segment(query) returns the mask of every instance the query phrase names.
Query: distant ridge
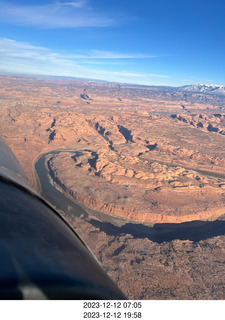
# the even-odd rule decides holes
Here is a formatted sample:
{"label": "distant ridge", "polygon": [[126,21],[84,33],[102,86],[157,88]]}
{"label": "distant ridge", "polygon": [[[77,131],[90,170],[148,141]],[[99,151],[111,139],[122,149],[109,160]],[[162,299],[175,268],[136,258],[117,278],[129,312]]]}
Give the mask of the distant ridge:
{"label": "distant ridge", "polygon": [[168,92],[174,95],[177,92],[187,92],[191,94],[198,94],[200,93],[212,96],[219,96],[224,99],[225,95],[225,87],[220,85],[206,84],[188,85],[180,86],[153,85],[151,84],[147,85],[141,84],[129,83],[109,81],[97,79],[88,78],[84,78],[69,76],[44,75],[30,74],[4,72],[0,72],[0,77],[7,77],[24,78],[42,80],[48,82],[54,82],[59,83],[59,81],[74,81],[78,82],[81,81],[92,83],[97,83],[106,85],[111,86],[115,86],[119,88],[132,88],[145,89],[149,90],[153,92]]}
{"label": "distant ridge", "polygon": [[222,85],[204,84],[201,84],[197,85],[189,85],[178,87],[178,91],[183,91],[194,92],[199,93],[199,92],[207,94],[212,94],[219,95],[217,94],[224,95],[225,95],[225,87],[221,86]]}

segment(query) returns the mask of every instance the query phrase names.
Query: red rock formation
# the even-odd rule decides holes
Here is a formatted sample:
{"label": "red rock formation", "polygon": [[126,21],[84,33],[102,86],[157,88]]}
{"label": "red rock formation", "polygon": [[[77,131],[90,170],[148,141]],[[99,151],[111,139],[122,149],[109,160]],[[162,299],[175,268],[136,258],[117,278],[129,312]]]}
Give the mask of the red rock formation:
{"label": "red rock formation", "polygon": [[[9,77],[0,77],[0,132],[15,153],[32,182],[33,176],[32,167],[40,154],[53,150],[78,150],[84,154],[71,158],[71,154],[62,153],[49,159],[52,176],[59,179],[61,187],[90,209],[95,209],[107,214],[107,221],[112,221],[117,225],[126,223],[122,219],[142,223],[134,228],[135,232],[145,224],[198,220],[213,220],[224,215],[224,191],[225,187],[224,176],[225,145],[224,140],[225,125],[224,114],[217,110],[224,107],[224,99],[190,93],[163,91],[156,88],[137,87],[88,81],[68,80],[43,80]],[[88,221],[70,216],[69,207],[66,217],[95,253],[108,273],[130,299],[224,299],[224,238],[221,227],[217,228],[205,238],[194,240],[190,237],[165,240],[161,243],[151,238],[149,231],[142,235],[143,228],[136,236],[130,231],[122,232],[113,225],[111,234],[105,229],[105,225],[91,214]],[[206,170],[207,174],[195,170]],[[202,234],[201,227],[197,234]]]}

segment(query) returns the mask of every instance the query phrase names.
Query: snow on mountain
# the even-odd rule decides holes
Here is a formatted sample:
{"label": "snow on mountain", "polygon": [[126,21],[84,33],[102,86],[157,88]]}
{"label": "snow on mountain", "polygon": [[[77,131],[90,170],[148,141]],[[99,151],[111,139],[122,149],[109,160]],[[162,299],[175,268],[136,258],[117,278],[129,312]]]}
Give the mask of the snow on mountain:
{"label": "snow on mountain", "polygon": [[180,87],[178,87],[178,91],[184,91],[200,93],[215,94],[225,95],[225,87],[219,85],[207,84],[201,84],[197,85],[188,85]]}

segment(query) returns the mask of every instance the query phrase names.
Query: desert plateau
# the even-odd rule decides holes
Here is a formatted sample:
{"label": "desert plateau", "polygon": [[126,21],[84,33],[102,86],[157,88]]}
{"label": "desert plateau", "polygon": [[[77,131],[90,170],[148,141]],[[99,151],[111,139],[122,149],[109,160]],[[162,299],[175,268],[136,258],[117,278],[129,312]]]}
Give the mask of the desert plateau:
{"label": "desert plateau", "polygon": [[183,87],[164,87],[133,85],[58,77],[33,77],[0,74],[0,133],[15,154],[33,186],[47,201],[51,202],[84,240],[102,264],[103,268],[129,299],[225,299],[225,218],[225,94],[218,92],[214,93]]}

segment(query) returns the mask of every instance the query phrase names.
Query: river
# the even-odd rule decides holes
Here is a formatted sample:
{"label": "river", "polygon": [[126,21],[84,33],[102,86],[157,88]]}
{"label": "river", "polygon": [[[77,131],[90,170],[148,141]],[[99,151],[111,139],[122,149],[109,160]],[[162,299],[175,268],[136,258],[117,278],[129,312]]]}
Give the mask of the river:
{"label": "river", "polygon": [[[176,224],[175,223],[167,224],[155,224],[153,227],[140,224],[125,222],[121,223],[122,220],[109,217],[103,214],[97,213],[93,215],[87,212],[84,207],[80,205],[73,199],[68,196],[63,192],[61,192],[52,186],[47,166],[47,162],[51,155],[57,154],[61,152],[70,152],[74,154],[78,152],[78,150],[74,151],[68,150],[60,150],[43,154],[37,161],[34,166],[39,182],[41,191],[41,195],[55,207],[59,210],[63,210],[66,214],[74,216],[86,218],[89,217],[89,223],[103,231],[108,235],[118,236],[124,234],[130,234],[139,239],[142,238],[147,238],[154,242],[161,243],[165,241],[170,241],[176,239],[185,240],[198,241],[225,234],[225,221],[221,220],[212,221],[195,221]],[[203,172],[206,174],[209,172]]]}
{"label": "river", "polygon": [[50,180],[50,177],[47,168],[46,164],[47,160],[51,155],[60,153],[62,151],[57,151],[59,152],[52,152],[43,154],[42,157],[39,158],[35,164],[35,170],[38,177],[41,191],[40,190],[41,195],[55,207],[59,210],[60,209],[64,211],[66,213],[72,215],[79,216],[84,215],[84,217],[87,217],[88,215],[86,211],[74,201],[67,196],[67,195],[62,192],[58,191],[55,187],[53,187],[49,180]]}

